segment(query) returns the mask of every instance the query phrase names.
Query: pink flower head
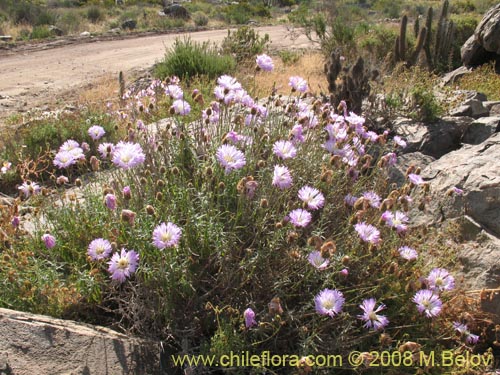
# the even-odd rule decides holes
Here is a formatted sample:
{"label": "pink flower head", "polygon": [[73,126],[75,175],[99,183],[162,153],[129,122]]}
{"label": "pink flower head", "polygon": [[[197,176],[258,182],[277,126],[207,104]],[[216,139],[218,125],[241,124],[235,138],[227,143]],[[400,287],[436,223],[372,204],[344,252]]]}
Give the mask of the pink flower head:
{"label": "pink flower head", "polygon": [[478,341],[480,337],[477,335],[470,333],[470,332],[466,324],[464,324],[457,322],[453,322],[453,325],[454,329],[460,333],[462,337],[464,337],[467,343],[472,344],[476,344]]}
{"label": "pink flower head", "polygon": [[376,304],[376,300],[373,298],[363,300],[365,301],[359,306],[363,310],[363,314],[357,317],[365,322],[364,327],[375,330],[379,330],[383,328],[388,325],[389,321],[386,316],[376,314],[385,308],[384,303],[375,308]]}
{"label": "pink flower head", "polygon": [[40,194],[41,190],[41,188],[37,183],[28,181],[24,181],[21,186],[18,187],[18,188],[22,194],[23,193],[25,198],[29,198],[32,195],[36,195]]}
{"label": "pink flower head", "polygon": [[105,131],[104,128],[98,125],[94,125],[89,128],[88,131],[89,136],[94,140],[98,140],[104,136],[105,135]]}
{"label": "pink flower head", "polygon": [[292,142],[288,141],[284,141],[282,140],[274,143],[273,148],[273,153],[277,156],[282,159],[294,158],[296,156],[297,152],[297,151]]}
{"label": "pink flower head", "polygon": [[432,290],[425,289],[418,291],[415,295],[412,300],[417,306],[417,308],[420,313],[425,313],[426,317],[432,318],[436,316],[441,312],[442,306],[442,302],[437,294],[435,294]]}
{"label": "pink flower head", "polygon": [[289,188],[292,184],[292,177],[287,167],[279,165],[275,165],[273,175],[272,185],[277,187],[280,189],[285,189]]}
{"label": "pink flower head", "polygon": [[407,145],[406,141],[405,141],[399,136],[395,136],[394,139],[395,144],[400,147],[403,148],[405,148]]}
{"label": "pink flower head", "polygon": [[417,185],[421,185],[425,183],[425,182],[421,176],[416,174],[409,174],[408,177],[409,180],[412,184]]}
{"label": "pink flower head", "polygon": [[162,223],[155,228],[153,232],[153,245],[159,249],[164,249],[168,247],[172,247],[177,245],[181,237],[181,229],[176,225],[170,222],[166,223],[168,224]]}
{"label": "pink flower head", "polygon": [[11,221],[11,224],[13,228],[17,228],[18,227],[20,223],[20,219],[19,216],[14,216]]}
{"label": "pink flower head", "polygon": [[291,76],[289,80],[289,86],[291,86],[292,90],[293,91],[297,91],[303,93],[307,92],[308,86],[307,81],[302,78],[298,76]]}
{"label": "pink flower head", "polygon": [[115,146],[111,143],[103,143],[98,146],[98,151],[102,158],[104,159],[109,157],[113,154],[114,148]]}
{"label": "pink flower head", "polygon": [[165,94],[169,96],[174,99],[182,99],[183,97],[183,92],[181,88],[177,85],[168,85],[165,90]]}
{"label": "pink flower head", "polygon": [[256,62],[258,66],[258,67],[264,71],[268,71],[269,72],[273,70],[274,66],[272,59],[272,58],[265,54],[263,54],[258,56],[257,55]]}
{"label": "pink flower head", "polygon": [[339,291],[335,289],[334,290],[328,289],[324,289],[314,298],[316,311],[319,314],[328,316],[333,317],[341,312],[345,301],[343,294]]}
{"label": "pink flower head", "polygon": [[307,211],[303,209],[296,209],[292,211],[288,214],[290,221],[294,226],[299,227],[305,227],[310,223],[312,219],[312,215]]}
{"label": "pink flower head", "polygon": [[116,195],[109,193],[105,195],[104,200],[106,207],[111,210],[115,210],[117,205]]}
{"label": "pink flower head", "polygon": [[116,252],[108,263],[108,271],[111,275],[111,278],[121,283],[125,281],[137,268],[139,259],[139,255],[133,250],[128,251],[124,248],[122,248],[120,253]]}
{"label": "pink flower head", "polygon": [[298,195],[299,199],[306,203],[308,208],[312,210],[316,210],[324,206],[325,199],[322,193],[318,189],[308,186],[304,186],[299,190]]}
{"label": "pink flower head", "polygon": [[329,264],[329,260],[322,257],[320,252],[318,251],[314,251],[309,254],[308,259],[309,263],[313,266],[319,270],[323,270],[327,268]]}
{"label": "pink flower head", "polygon": [[56,241],[55,237],[50,234],[47,233],[43,235],[42,236],[41,238],[45,245],[47,249],[51,249],[56,246]]}
{"label": "pink flower head", "polygon": [[91,259],[95,261],[105,259],[110,255],[112,251],[112,247],[109,241],[102,238],[95,239],[89,244],[87,252]]}
{"label": "pink flower head", "polygon": [[386,222],[386,225],[395,229],[396,229],[397,233],[403,233],[407,230],[408,226],[407,225],[409,221],[409,219],[403,212],[397,211],[394,214],[390,211],[385,211],[382,215],[382,220]]}
{"label": "pink flower head", "polygon": [[403,246],[398,249],[398,251],[399,253],[402,258],[408,260],[408,261],[417,259],[418,255],[417,251],[407,246]]}
{"label": "pink flower head", "polygon": [[362,222],[355,225],[355,229],[359,236],[364,242],[368,242],[372,244],[376,245],[381,242],[380,234],[379,230],[375,227],[364,222]]}
{"label": "pink flower head", "polygon": [[429,274],[426,280],[428,284],[429,289],[438,292],[454,289],[455,285],[455,281],[453,276],[449,274],[447,270],[443,268],[434,268]]}
{"label": "pink flower head", "polygon": [[11,169],[12,163],[11,163],[7,161],[5,162],[4,162],[2,167],[1,168],[1,172],[4,174]]}
{"label": "pink flower head", "polygon": [[380,206],[381,200],[380,196],[373,191],[368,191],[362,194],[362,195],[368,202],[371,207],[375,208],[379,208]]}
{"label": "pink flower head", "polygon": [[178,99],[173,102],[172,107],[173,109],[175,114],[178,114],[184,116],[190,113],[191,109],[191,107],[188,102],[185,101],[181,99]]}
{"label": "pink flower head", "polygon": [[253,326],[257,325],[257,323],[255,319],[255,313],[251,308],[247,308],[244,312],[245,327],[248,329],[252,327]]}
{"label": "pink flower head", "polygon": [[62,168],[66,168],[76,163],[78,161],[77,160],[71,151],[59,151],[55,156],[53,162],[54,165],[61,169]]}
{"label": "pink flower head", "polygon": [[225,169],[226,174],[234,170],[241,169],[246,163],[245,155],[233,145],[221,145],[217,151],[216,156],[219,162]]}
{"label": "pink flower head", "polygon": [[145,155],[140,145],[136,143],[133,143],[120,141],[115,147],[113,151],[112,158],[112,162],[117,166],[123,169],[129,169],[141,164],[145,161]]}

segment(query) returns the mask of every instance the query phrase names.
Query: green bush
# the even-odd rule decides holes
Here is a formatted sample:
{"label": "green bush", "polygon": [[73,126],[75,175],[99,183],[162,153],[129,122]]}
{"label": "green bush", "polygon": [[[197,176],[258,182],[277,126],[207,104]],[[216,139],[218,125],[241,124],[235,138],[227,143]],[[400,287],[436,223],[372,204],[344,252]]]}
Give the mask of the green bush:
{"label": "green bush", "polygon": [[269,36],[267,33],[262,37],[252,28],[248,26],[239,27],[233,34],[229,29],[227,37],[225,37],[222,43],[222,51],[227,54],[234,56],[237,61],[240,62],[247,60],[252,59],[259,54],[262,54],[269,41]]}
{"label": "green bush", "polygon": [[87,11],[86,15],[90,22],[95,23],[96,23],[102,20],[103,19],[103,15],[101,9],[97,6],[92,6],[88,8]]}
{"label": "green bush", "polygon": [[222,74],[232,72],[236,66],[235,60],[230,56],[220,54],[218,48],[208,42],[200,43],[194,42],[188,37],[183,40],[177,39],[171,49],[167,51],[164,60],[155,66],[155,75],[162,79],[174,75],[178,77],[188,79],[200,76],[205,76],[214,78]]}
{"label": "green bush", "polygon": [[80,12],[75,10],[68,10],[61,12],[60,16],[58,19],[57,26],[61,28],[66,34],[73,34],[79,32],[82,21],[82,16]]}
{"label": "green bush", "polygon": [[[308,372],[294,372],[302,356],[330,353],[347,358],[350,352],[397,353],[392,358],[405,358],[405,373],[423,373],[422,366],[411,361],[418,347],[425,353],[442,353],[444,348],[459,354],[479,349],[455,332],[452,323],[466,318],[470,329],[479,334],[486,325],[483,314],[476,314],[469,295],[451,285],[455,266],[460,264],[455,254],[458,229],[411,228],[410,214],[431,199],[426,184],[412,183],[412,175],[399,188],[387,183],[389,162],[395,158],[394,142],[384,134],[375,140],[354,114],[339,122],[333,106],[320,104],[320,98],[291,92],[286,104],[273,98],[263,106],[231,99],[247,93],[228,76],[223,80],[228,101],[205,96],[204,115],[193,121],[175,113],[155,129],[133,130],[137,144],[120,145],[121,151],[132,145],[134,154],[120,152],[114,155],[126,166],[114,167],[108,157],[101,157],[102,164],[110,167],[105,173],[89,175],[79,191],[83,198],[55,205],[48,199],[34,234],[16,238],[0,258],[1,305],[63,316],[119,327],[129,333],[172,344],[172,353],[224,355],[246,351],[251,355],[268,351],[274,355],[297,355],[296,364],[272,368],[272,374],[332,374],[332,368],[318,368]],[[174,103],[157,81],[139,95],[142,102]],[[137,96],[132,92],[124,122],[134,124],[153,115],[137,109]],[[297,124],[298,113],[311,110],[300,121],[306,136],[285,148],[279,145],[290,139],[290,124]],[[268,374],[268,368],[252,369],[241,364],[220,374]],[[345,157],[325,148],[326,134],[335,145],[337,132],[344,133],[342,144]],[[95,239],[106,239],[109,251],[88,255],[88,247]],[[54,247],[44,245],[41,237],[47,230],[57,239]],[[124,249],[138,254],[138,260],[123,257],[113,271]],[[66,195],[66,189],[51,189],[51,200]],[[339,365],[334,374],[352,374],[352,367]],[[115,194],[116,206],[104,204],[106,194]],[[434,267],[446,268],[439,277],[428,276]],[[359,368],[362,374],[381,374],[380,369]],[[414,299],[423,293],[433,294],[417,304]],[[256,323],[243,317],[251,307]],[[205,367],[202,373],[217,373],[221,369]],[[249,126],[243,125],[243,117],[252,114]],[[402,255],[401,246],[415,249]],[[316,127],[307,123],[316,116]],[[288,171],[294,182],[285,182]],[[401,374],[399,368],[386,373]],[[460,373],[447,367],[447,373]],[[30,206],[38,200],[29,198]]]}
{"label": "green bush", "polygon": [[44,39],[52,37],[53,35],[52,31],[46,26],[35,26],[32,31],[30,35],[30,39]]}
{"label": "green bush", "polygon": [[13,19],[16,24],[21,24],[23,23],[32,25],[37,26],[55,24],[56,20],[56,15],[46,8],[28,1],[23,0],[15,2],[10,9]]}
{"label": "green bush", "polygon": [[277,53],[285,65],[291,65],[299,61],[300,57],[303,56],[301,52],[286,50],[282,50]]}
{"label": "green bush", "polygon": [[239,25],[248,23],[251,18],[257,17],[270,18],[271,16],[269,9],[262,5],[253,5],[246,2],[241,3],[228,5],[224,11],[226,22],[230,23],[239,24]]}
{"label": "green bush", "polygon": [[192,18],[196,26],[205,26],[208,24],[209,20],[208,16],[205,13],[201,12],[197,12],[193,14]]}

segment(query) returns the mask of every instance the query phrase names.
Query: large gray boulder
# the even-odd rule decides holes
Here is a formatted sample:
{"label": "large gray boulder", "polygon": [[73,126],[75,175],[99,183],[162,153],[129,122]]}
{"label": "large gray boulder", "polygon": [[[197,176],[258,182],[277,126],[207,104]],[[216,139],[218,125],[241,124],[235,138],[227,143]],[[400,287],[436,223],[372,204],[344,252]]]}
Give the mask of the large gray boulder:
{"label": "large gray boulder", "polygon": [[432,123],[423,123],[405,118],[398,118],[393,122],[392,127],[396,134],[404,138],[407,143],[407,147],[402,151],[405,153],[419,152],[434,158],[439,158],[448,153],[461,147],[461,140],[468,127],[473,120],[471,117],[444,117]]}
{"label": "large gray boulder", "polygon": [[[422,223],[439,222],[448,219],[461,217],[464,213],[470,217],[489,233],[500,238],[500,133],[496,133],[480,145],[466,145],[460,149],[452,152],[431,163],[423,170],[421,175],[430,185],[430,194],[426,211],[416,216],[416,220]],[[456,187],[465,191],[462,195],[454,193],[448,195],[451,189]]]}
{"label": "large gray boulder", "polygon": [[85,374],[92,375],[113,374],[148,375],[161,374],[160,363],[160,347],[159,343],[136,340],[102,327],[94,327],[80,324],[70,321],[55,319],[45,316],[26,313],[0,308],[0,373],[18,375],[44,375]]}
{"label": "large gray boulder", "polygon": [[500,116],[491,116],[477,119],[470,124],[463,137],[462,142],[468,144],[479,144],[485,141],[495,133],[500,131]]}
{"label": "large gray boulder", "polygon": [[461,55],[462,61],[465,66],[477,66],[492,60],[497,60],[497,70],[500,69],[500,3],[491,8],[484,16],[483,18],[476,28],[474,33],[461,48]]}

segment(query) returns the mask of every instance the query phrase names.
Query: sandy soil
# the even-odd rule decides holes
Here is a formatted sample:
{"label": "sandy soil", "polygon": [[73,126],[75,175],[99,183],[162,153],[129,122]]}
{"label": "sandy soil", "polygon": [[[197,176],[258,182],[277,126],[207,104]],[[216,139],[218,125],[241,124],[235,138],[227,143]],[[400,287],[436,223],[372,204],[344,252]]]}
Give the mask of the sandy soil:
{"label": "sandy soil", "polygon": [[[0,120],[15,112],[23,112],[36,107],[54,105],[54,99],[63,100],[71,91],[95,81],[103,76],[116,75],[121,71],[128,73],[146,70],[164,56],[165,48],[171,46],[177,37],[189,36],[193,41],[208,41],[220,43],[227,34],[227,30],[212,30],[181,34],[148,35],[139,37],[114,40],[97,40],[90,43],[76,40],[66,44],[56,45],[49,43],[28,48],[24,47],[12,50],[0,50]],[[272,48],[311,48],[311,42],[303,35],[293,39],[285,26],[269,26],[256,28],[261,35],[265,33],[269,34]]]}

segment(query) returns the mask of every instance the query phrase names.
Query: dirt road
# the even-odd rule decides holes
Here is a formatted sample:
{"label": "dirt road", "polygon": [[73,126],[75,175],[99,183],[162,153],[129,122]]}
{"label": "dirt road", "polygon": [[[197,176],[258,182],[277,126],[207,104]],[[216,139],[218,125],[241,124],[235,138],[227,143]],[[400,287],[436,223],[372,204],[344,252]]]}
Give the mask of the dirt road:
{"label": "dirt road", "polygon": [[[0,52],[0,113],[0,117],[4,117],[8,113],[28,110],[32,107],[49,103],[62,93],[79,87],[83,84],[87,84],[107,74],[118,74],[119,71],[128,72],[149,68],[163,57],[165,53],[165,48],[171,46],[177,37],[189,36],[193,41],[208,41],[220,43],[227,34],[227,30],[213,30],[182,34],[167,34],[141,37],[130,39],[114,40],[72,44],[45,50],[23,51],[4,53]],[[271,48],[306,48],[312,45],[303,35],[296,39],[291,38],[286,26],[270,26],[257,28],[260,35],[269,34],[271,42]]]}

